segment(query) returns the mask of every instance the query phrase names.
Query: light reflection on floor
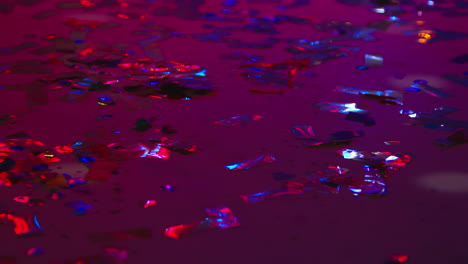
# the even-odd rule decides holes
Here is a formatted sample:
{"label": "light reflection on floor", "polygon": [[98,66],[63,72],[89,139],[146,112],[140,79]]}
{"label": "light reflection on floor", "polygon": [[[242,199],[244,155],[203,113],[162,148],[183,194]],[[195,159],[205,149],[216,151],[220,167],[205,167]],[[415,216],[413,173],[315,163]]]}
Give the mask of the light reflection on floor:
{"label": "light reflection on floor", "polygon": [[442,192],[453,193],[468,193],[468,173],[458,172],[436,172],[425,176],[420,179],[419,183],[423,186],[430,189]]}

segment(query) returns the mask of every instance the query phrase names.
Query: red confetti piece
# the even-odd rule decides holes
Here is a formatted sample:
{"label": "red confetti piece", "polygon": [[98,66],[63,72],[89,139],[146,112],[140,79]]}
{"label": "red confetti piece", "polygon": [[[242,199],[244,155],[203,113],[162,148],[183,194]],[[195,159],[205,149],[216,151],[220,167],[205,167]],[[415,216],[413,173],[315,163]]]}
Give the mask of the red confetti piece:
{"label": "red confetti piece", "polygon": [[80,4],[84,6],[89,8],[95,5],[97,4],[92,2],[94,1],[88,0],[80,0]]}
{"label": "red confetti piece", "polygon": [[8,177],[9,177],[9,173],[7,172],[1,172],[0,175],[0,186],[8,186],[12,185],[12,184]]}
{"label": "red confetti piece", "polygon": [[74,149],[67,145],[63,145],[65,146],[58,146],[53,149],[59,153],[70,153],[74,152]]}
{"label": "red confetti piece", "polygon": [[195,223],[175,226],[166,228],[164,234],[169,237],[177,239],[186,234],[191,233],[209,230],[209,229],[213,228],[230,229],[228,228],[238,227],[240,224],[238,220],[234,215],[229,208],[225,207],[221,207],[217,208],[206,208],[207,217],[203,220]]}
{"label": "red confetti piece", "polygon": [[28,203],[30,201],[30,197],[26,196],[16,196],[18,197],[14,197],[13,200],[20,203]]}
{"label": "red confetti piece", "polygon": [[157,204],[158,203],[154,200],[147,200],[144,205],[143,208],[148,208],[153,206]]}
{"label": "red confetti piece", "polygon": [[3,221],[11,223],[14,225],[14,231],[17,236],[42,235],[42,229],[38,221],[36,216],[24,217],[15,216],[11,214],[1,213],[0,216],[0,221]]}
{"label": "red confetti piece", "polygon": [[403,263],[407,261],[409,257],[407,256],[409,255],[392,255],[390,258],[391,261],[395,261],[399,263]]}

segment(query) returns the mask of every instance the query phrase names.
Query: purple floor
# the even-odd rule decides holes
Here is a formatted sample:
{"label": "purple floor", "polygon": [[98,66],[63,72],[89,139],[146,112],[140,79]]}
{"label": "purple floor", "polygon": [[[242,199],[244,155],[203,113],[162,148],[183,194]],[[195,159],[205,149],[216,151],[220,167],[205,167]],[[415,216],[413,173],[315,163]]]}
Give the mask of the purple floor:
{"label": "purple floor", "polygon": [[391,264],[468,264],[468,236],[466,204],[468,196],[468,83],[468,3],[464,1],[393,1],[256,0],[224,1],[208,0],[0,0],[0,242],[0,264],[119,264],[238,263]]}

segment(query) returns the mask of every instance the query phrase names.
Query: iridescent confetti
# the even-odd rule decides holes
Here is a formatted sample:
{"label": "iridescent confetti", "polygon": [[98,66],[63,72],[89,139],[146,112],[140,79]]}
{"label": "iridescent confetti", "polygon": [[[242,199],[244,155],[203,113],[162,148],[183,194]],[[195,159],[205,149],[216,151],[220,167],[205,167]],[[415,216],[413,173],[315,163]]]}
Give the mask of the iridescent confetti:
{"label": "iridescent confetti", "polygon": [[375,91],[348,87],[338,86],[335,91],[352,94],[359,95],[364,98],[373,100],[378,102],[382,104],[393,105],[402,105],[403,95],[402,93],[397,91],[391,90],[379,91]]}
{"label": "iridescent confetti", "polygon": [[292,126],[292,132],[295,138],[298,139],[311,139],[315,138],[315,134],[313,129],[311,125],[296,125]]}
{"label": "iridescent confetti", "polygon": [[417,88],[426,93],[432,96],[440,98],[446,98],[454,96],[447,92],[431,86],[426,83],[417,82],[416,84],[416,82],[412,84],[411,87]]}
{"label": "iridescent confetti", "polygon": [[41,248],[37,247],[32,247],[34,248],[31,248],[26,251],[26,255],[29,256],[40,256],[44,254],[45,252],[45,250]]}
{"label": "iridescent confetti", "polygon": [[89,210],[93,209],[93,205],[80,201],[70,201],[65,204],[66,208],[67,207],[75,209],[73,212],[74,214],[79,216],[83,215],[87,215]]}
{"label": "iridescent confetti", "polygon": [[254,158],[246,160],[236,163],[229,165],[223,166],[228,170],[232,171],[243,170],[247,170],[256,167],[268,164],[279,162],[278,158],[270,154],[261,154]]}
{"label": "iridescent confetti", "polygon": [[240,226],[239,220],[234,215],[230,209],[226,207],[219,207],[217,208],[208,208],[204,211],[207,213],[207,217],[203,220],[195,223],[175,226],[170,227],[165,229],[164,235],[177,239],[178,239],[187,234],[192,233],[204,231],[214,228],[228,229]]}
{"label": "iridescent confetti", "polygon": [[42,228],[38,221],[38,220],[37,216],[33,216],[21,217],[6,213],[0,213],[0,220],[14,225],[14,231],[16,235],[20,237],[31,236],[42,235]]}
{"label": "iridescent confetti", "polygon": [[226,126],[235,126],[252,122],[253,121],[262,120],[264,117],[260,115],[256,115],[255,114],[251,115],[247,115],[237,116],[231,117],[227,119],[216,121],[214,123],[219,125]]}
{"label": "iridescent confetti", "polygon": [[348,189],[356,196],[360,195],[375,196],[381,196],[385,194],[386,194],[386,185],[385,180],[378,174],[374,174],[376,175],[365,175],[363,179],[348,186]]}
{"label": "iridescent confetti", "polygon": [[157,203],[155,200],[148,200],[144,202],[143,207],[143,208],[147,208],[155,206]]}
{"label": "iridescent confetti", "polygon": [[324,40],[336,41],[356,39],[361,39],[367,41],[372,41],[377,39],[371,34],[378,30],[370,27],[355,26],[348,22],[329,21],[325,21],[320,24],[314,25],[315,29],[319,31],[329,32],[336,36],[332,37],[328,37]]}
{"label": "iridescent confetti", "polygon": [[387,145],[392,146],[396,146],[401,144],[401,142],[396,140],[387,140],[389,141],[384,141],[384,144]]}
{"label": "iridescent confetti", "polygon": [[349,170],[349,169],[339,166],[334,166],[330,165],[328,166],[320,169],[307,175],[306,178],[310,180],[315,179],[321,179],[326,178],[335,177],[339,175],[343,175],[350,171]]}
{"label": "iridescent confetti", "polygon": [[365,65],[369,67],[381,67],[383,63],[383,58],[381,54],[365,54]]}
{"label": "iridescent confetti", "polygon": [[160,187],[162,191],[169,192],[173,192],[177,189],[174,186],[170,185],[163,185]]}
{"label": "iridescent confetti", "polygon": [[368,113],[368,109],[371,107],[363,104],[351,103],[341,103],[325,102],[315,103],[314,105],[323,111],[342,113],[348,113],[352,112],[363,113]]}
{"label": "iridescent confetti", "polygon": [[[307,192],[312,192],[330,194],[335,194],[340,192],[340,186],[336,184],[332,184],[324,180],[320,179],[310,176],[310,179],[304,179],[297,181],[290,181],[285,183],[280,189],[265,191],[248,195],[242,195],[240,198],[245,202],[250,204],[255,203],[261,202],[272,199],[282,196],[286,196],[303,194]],[[325,179],[326,177],[322,178]]]}
{"label": "iridescent confetti", "polygon": [[468,77],[466,73],[464,75],[458,74],[444,74],[440,76],[442,77],[453,82],[458,84],[464,87],[468,87]]}
{"label": "iridescent confetti", "polygon": [[459,129],[458,129],[446,138],[444,139],[438,139],[433,142],[436,144],[445,147],[452,147],[461,145],[466,144],[468,143],[468,128],[461,128]]}
{"label": "iridescent confetti", "polygon": [[265,191],[253,194],[247,195],[242,195],[240,198],[245,202],[250,204],[255,203],[256,203],[268,200],[281,196],[302,194],[304,192],[300,189],[296,190],[280,189],[279,190],[275,190]]}
{"label": "iridescent confetti", "polygon": [[405,112],[406,115],[412,119],[410,124],[415,125],[421,125],[428,129],[432,129],[444,131],[454,131],[460,128],[468,128],[468,121],[456,120],[445,117],[447,115],[459,111],[459,109],[453,107],[447,106],[441,106],[443,107],[434,108],[431,112],[427,113],[421,112],[417,113],[413,111],[411,112]]}
{"label": "iridescent confetti", "polygon": [[358,130],[350,130],[346,131],[339,131],[331,134],[329,138],[325,140],[313,139],[315,140],[306,140],[302,141],[302,145],[305,147],[309,148],[320,147],[331,147],[339,145],[343,145],[350,144],[354,138],[361,137],[363,136],[363,132]]}
{"label": "iridescent confetti", "polygon": [[337,151],[343,158],[355,160],[370,166],[371,167],[377,169],[385,169],[396,170],[401,167],[405,166],[412,160],[410,155],[402,153],[394,152],[377,152],[359,151],[351,149],[344,149]]}
{"label": "iridescent confetti", "polygon": [[98,97],[97,102],[98,105],[107,106],[111,105],[115,105],[115,101],[109,96],[100,96],[102,97]]}

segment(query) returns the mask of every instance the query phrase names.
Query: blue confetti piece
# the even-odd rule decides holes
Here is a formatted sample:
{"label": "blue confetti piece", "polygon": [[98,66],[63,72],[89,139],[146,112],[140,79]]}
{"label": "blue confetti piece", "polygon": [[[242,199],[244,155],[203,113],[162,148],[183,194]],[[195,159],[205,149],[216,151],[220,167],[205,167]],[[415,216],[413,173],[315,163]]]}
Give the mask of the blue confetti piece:
{"label": "blue confetti piece", "polygon": [[88,163],[96,161],[95,160],[95,158],[91,157],[80,157],[80,158],[79,160],[84,163]]}
{"label": "blue confetti piece", "polygon": [[421,91],[419,88],[415,87],[408,87],[404,88],[405,91],[412,92],[417,92]]}
{"label": "blue confetti piece", "polygon": [[71,144],[71,148],[77,148],[83,145],[83,142],[81,141],[77,141],[79,142],[75,142],[72,146]]}
{"label": "blue confetti piece", "polygon": [[168,192],[173,192],[177,189],[173,186],[171,185],[162,185],[161,188],[161,190]]}

